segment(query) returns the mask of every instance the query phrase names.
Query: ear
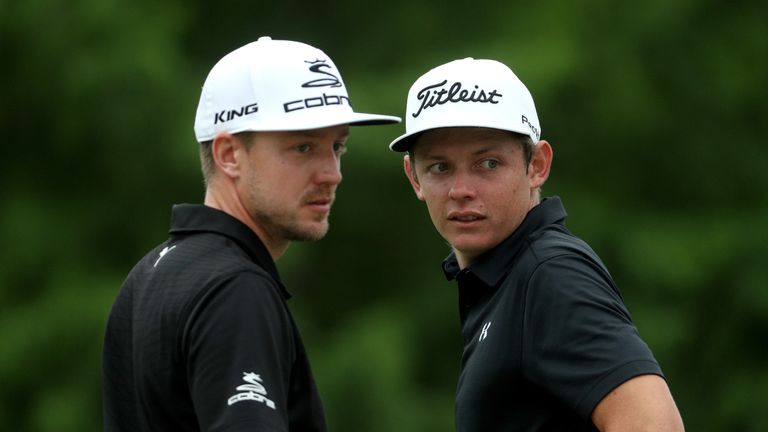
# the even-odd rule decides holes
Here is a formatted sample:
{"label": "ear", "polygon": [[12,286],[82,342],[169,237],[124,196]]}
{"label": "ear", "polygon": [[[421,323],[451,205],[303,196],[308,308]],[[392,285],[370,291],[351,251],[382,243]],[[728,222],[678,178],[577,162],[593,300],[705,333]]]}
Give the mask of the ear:
{"label": "ear", "polygon": [[424,201],[424,198],[418,178],[414,174],[413,168],[411,164],[410,158],[407,153],[404,157],[404,170],[407,177],[410,183],[413,188],[416,195],[419,200]]}
{"label": "ear", "polygon": [[532,188],[538,188],[542,186],[548,178],[553,158],[553,149],[547,141],[541,140],[536,145],[528,168],[528,177]]}
{"label": "ear", "polygon": [[226,132],[223,132],[216,135],[212,143],[212,155],[218,171],[229,178],[239,178],[242,168],[240,162],[241,156],[240,154],[244,149],[241,143],[231,134]]}

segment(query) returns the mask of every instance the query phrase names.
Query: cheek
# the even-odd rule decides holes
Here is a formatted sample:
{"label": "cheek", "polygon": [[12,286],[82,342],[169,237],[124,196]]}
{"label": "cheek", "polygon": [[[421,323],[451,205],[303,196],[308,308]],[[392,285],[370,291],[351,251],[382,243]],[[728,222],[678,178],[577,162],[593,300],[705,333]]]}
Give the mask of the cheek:
{"label": "cheek", "polygon": [[447,192],[445,192],[440,188],[439,184],[435,184],[433,181],[429,183],[422,183],[420,191],[423,198],[425,202],[430,209],[442,206],[446,196],[447,196]]}
{"label": "cheek", "polygon": [[527,213],[529,200],[529,190],[518,184],[510,185],[510,189],[503,193],[499,193],[494,202],[498,203],[497,210],[504,215],[504,218],[513,229],[520,223]]}
{"label": "cheek", "polygon": [[253,170],[248,170],[243,172],[239,186],[241,190],[251,191],[255,187],[256,181],[253,174]]}
{"label": "cheek", "polygon": [[444,207],[443,201],[433,188],[427,187],[422,186],[421,191],[422,196],[425,203],[430,216],[432,220],[436,223]]}
{"label": "cheek", "polygon": [[427,209],[431,219],[434,225],[438,226],[441,220],[443,219],[441,215],[443,214],[442,207],[433,202],[427,201]]}
{"label": "cheek", "polygon": [[431,201],[437,201],[443,199],[447,196],[450,189],[450,180],[443,178],[441,179],[429,178],[425,180],[421,179],[420,186],[421,192],[425,198]]}

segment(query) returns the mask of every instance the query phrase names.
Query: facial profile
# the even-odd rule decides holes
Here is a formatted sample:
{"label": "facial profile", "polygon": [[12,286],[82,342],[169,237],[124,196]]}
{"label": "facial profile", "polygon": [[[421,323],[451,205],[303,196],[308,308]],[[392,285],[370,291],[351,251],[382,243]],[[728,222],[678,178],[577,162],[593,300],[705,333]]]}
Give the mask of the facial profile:
{"label": "facial profile", "polygon": [[329,225],[328,219],[335,196],[335,192],[342,179],[340,170],[341,156],[345,152],[348,133],[348,126],[338,126],[308,131],[286,132],[262,132],[254,134],[253,142],[247,152],[247,163],[240,186],[242,198],[251,217],[270,239],[281,241],[309,241],[321,239],[327,232]]}

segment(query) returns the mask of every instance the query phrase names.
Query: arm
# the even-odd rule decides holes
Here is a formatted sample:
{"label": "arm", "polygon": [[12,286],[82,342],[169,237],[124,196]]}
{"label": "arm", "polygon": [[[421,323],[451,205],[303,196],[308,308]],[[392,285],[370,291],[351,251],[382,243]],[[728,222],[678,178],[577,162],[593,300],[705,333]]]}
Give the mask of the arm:
{"label": "arm", "polygon": [[[660,368],[647,345],[640,337],[623,302],[610,277],[598,262],[587,260],[577,255],[564,255],[544,262],[532,276],[529,289],[526,358],[526,370],[532,382],[538,383],[581,416],[586,421],[592,421],[602,431],[644,430],[622,426],[657,418],[663,423],[671,416],[681,423]],[[652,423],[649,430],[683,430],[674,428],[655,428]]]}
{"label": "arm", "polygon": [[294,358],[290,320],[277,290],[268,279],[252,273],[241,273],[232,278],[221,282],[200,299],[190,318],[186,333],[185,354],[190,393],[201,431],[250,429],[286,432],[289,428],[288,396],[291,368]]}
{"label": "arm", "polygon": [[592,421],[601,432],[626,431],[638,431],[675,432],[684,430],[683,423],[672,396],[664,379],[656,375],[643,375],[628,380],[613,390],[600,401],[592,413]]}

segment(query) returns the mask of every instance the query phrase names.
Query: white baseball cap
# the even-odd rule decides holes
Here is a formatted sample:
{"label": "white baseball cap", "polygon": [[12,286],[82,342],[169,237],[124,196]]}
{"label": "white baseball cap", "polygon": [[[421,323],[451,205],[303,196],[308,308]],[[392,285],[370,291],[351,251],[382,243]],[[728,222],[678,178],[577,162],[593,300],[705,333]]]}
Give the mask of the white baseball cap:
{"label": "white baseball cap", "polygon": [[224,56],[211,70],[203,86],[197,110],[194,129],[198,143],[212,140],[218,132],[236,133],[246,131],[290,131],[314,129],[345,124],[356,125],[374,125],[400,122],[400,118],[394,116],[357,113],[352,109],[346,88],[334,63],[323,51],[303,43],[283,40],[273,40],[269,37],[261,37],[256,41],[239,48]]}
{"label": "white baseball cap", "polygon": [[437,67],[422,75],[411,87],[408,94],[406,113],[406,133],[394,140],[390,145],[392,151],[407,151],[421,132],[433,129],[447,127],[481,127],[505,130],[530,136],[535,144],[540,140],[541,129],[532,96],[525,86],[509,67],[495,60],[466,58],[459,60],[455,60]]}

